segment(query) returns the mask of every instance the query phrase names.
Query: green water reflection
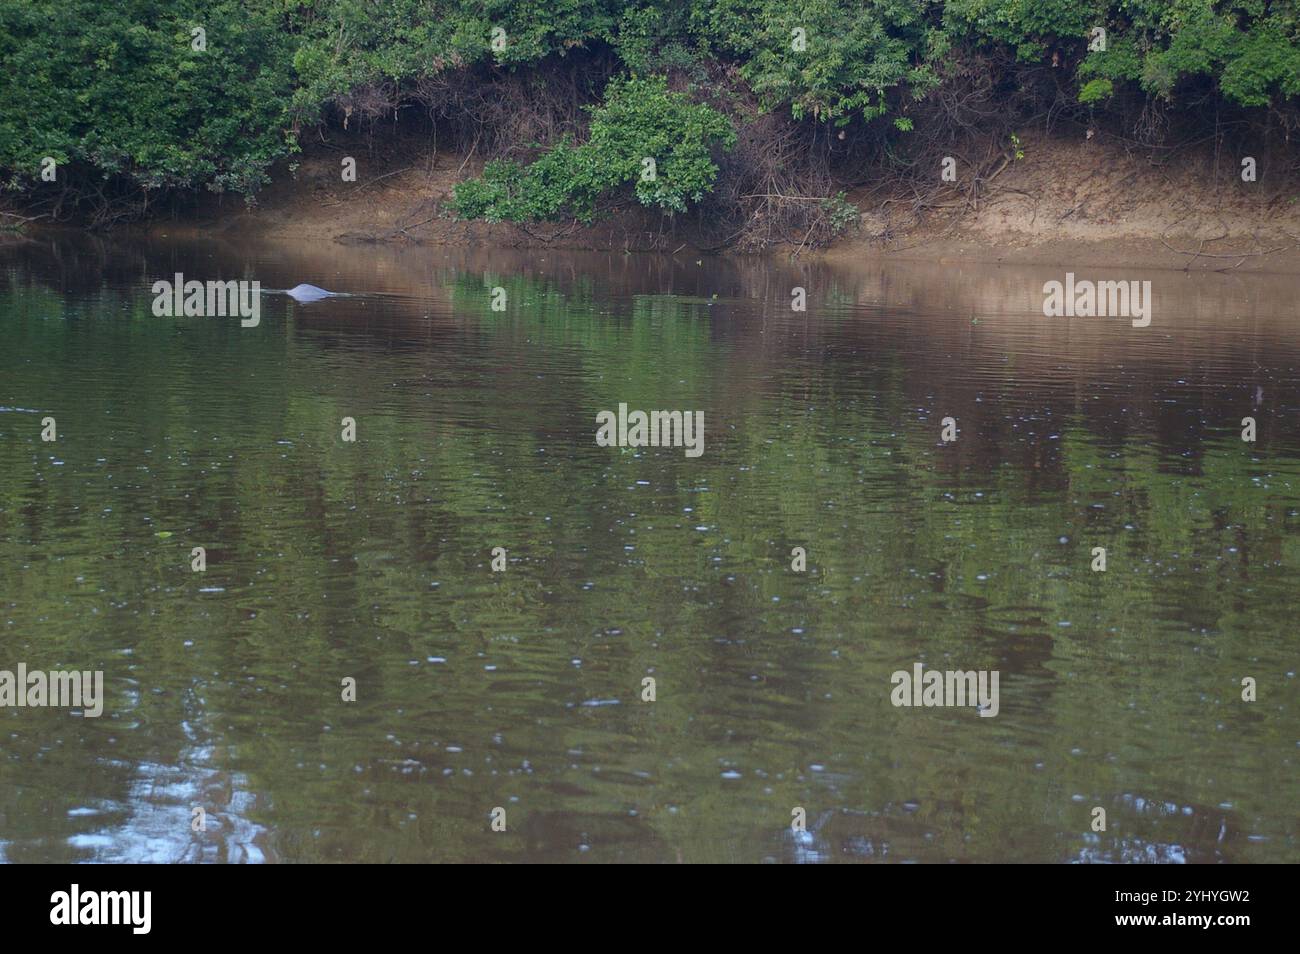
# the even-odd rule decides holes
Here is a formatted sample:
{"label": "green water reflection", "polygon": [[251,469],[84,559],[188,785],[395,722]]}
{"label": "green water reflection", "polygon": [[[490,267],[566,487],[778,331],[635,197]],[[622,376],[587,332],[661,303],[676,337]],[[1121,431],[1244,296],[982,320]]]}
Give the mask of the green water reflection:
{"label": "green water reflection", "polygon": [[[1296,565],[1300,565],[1300,355],[1292,278],[1147,272],[1156,294],[1153,324],[1042,318],[1041,284],[1066,270],[812,264],[534,252],[296,246],[69,237],[13,243],[0,259],[0,667],[103,669],[109,698],[98,721],[57,709],[0,708],[0,855],[4,860],[455,861],[471,860],[806,861],[1297,861],[1300,735],[1295,672]],[[154,318],[149,285],[178,271],[197,279],[258,279],[269,289],[307,282],[361,296],[302,305],[268,294],[256,329],[232,319]],[[892,707],[889,674],[920,661],[933,668],[1000,670],[1000,713]],[[619,406],[704,411],[705,454],[596,447],[594,414]],[[793,807],[807,809],[809,835],[789,832]],[[957,418],[959,440],[939,442],[942,417]],[[207,548],[207,572],[190,572],[191,547]],[[1244,415],[1258,419],[1258,442],[1239,439]],[[207,832],[189,830],[193,805],[206,807]],[[1107,547],[1107,572],[1091,572],[1092,547]],[[1240,700],[1244,676],[1259,680],[1258,702]],[[1090,831],[1092,807],[1107,808],[1107,832]],[[57,418],[58,442],[40,441],[44,416]],[[790,571],[794,546],[807,548],[808,572]],[[341,418],[357,420],[357,443],[340,441]],[[790,310],[793,287],[807,288],[808,312]],[[494,546],[508,549],[508,570],[491,572]],[[342,678],[357,679],[357,702],[340,700]],[[488,827],[495,806],[508,812],[504,834]],[[640,701],[644,677],[656,679],[657,701]],[[507,310],[491,311],[492,288],[506,289]]]}

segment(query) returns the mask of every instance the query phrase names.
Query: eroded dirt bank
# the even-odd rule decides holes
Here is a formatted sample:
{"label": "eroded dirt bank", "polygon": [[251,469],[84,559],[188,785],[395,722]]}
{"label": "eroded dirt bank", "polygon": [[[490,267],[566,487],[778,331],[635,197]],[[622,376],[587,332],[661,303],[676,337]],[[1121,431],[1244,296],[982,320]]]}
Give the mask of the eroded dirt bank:
{"label": "eroded dirt bank", "polygon": [[[1300,271],[1300,188],[1261,161],[1255,182],[1242,182],[1240,156],[1218,153],[1157,155],[1102,136],[1025,135],[1022,154],[984,182],[975,200],[958,189],[926,200],[859,187],[847,195],[862,211],[857,223],[825,250],[800,249],[796,238],[777,252],[823,256],[832,261],[879,257],[936,261],[974,261],[1085,266],[1123,265],[1206,270]],[[295,171],[283,170],[253,209],[229,200],[206,207],[190,221],[157,221],[148,228],[155,233],[213,232],[328,241],[677,252],[699,251],[678,236],[670,223],[650,214],[626,213],[587,228],[576,224],[525,226],[459,221],[448,207],[454,184],[479,171],[476,157],[435,151],[425,142],[390,140],[364,149],[319,143],[306,149]],[[340,160],[349,153],[357,156],[357,182],[342,182]]]}

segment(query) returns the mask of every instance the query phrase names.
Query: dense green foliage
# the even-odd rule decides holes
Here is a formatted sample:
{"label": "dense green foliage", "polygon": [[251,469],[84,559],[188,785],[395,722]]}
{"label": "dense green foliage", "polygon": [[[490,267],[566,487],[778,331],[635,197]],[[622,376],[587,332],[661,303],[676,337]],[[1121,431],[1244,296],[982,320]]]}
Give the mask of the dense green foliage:
{"label": "dense green foliage", "polygon": [[1128,14],[1127,30],[1109,41],[1106,51],[1093,53],[1080,69],[1081,76],[1138,83],[1149,95],[1171,98],[1181,82],[1194,77],[1215,79],[1225,100],[1247,106],[1268,106],[1277,95],[1292,97],[1300,94],[1300,6],[1289,0],[1236,0],[1212,4],[1204,0],[1135,0],[1124,5]]}
{"label": "dense green foliage", "polygon": [[868,0],[864,3],[830,0],[717,0],[700,7],[697,21],[712,47],[737,59],[740,72],[771,109],[789,104],[796,116],[807,114],[820,119],[843,119],[858,113],[869,119],[886,113],[888,93],[899,88],[919,96],[938,82],[932,64],[946,50],[936,17],[927,16],[938,5],[906,0]]}
{"label": "dense green foliage", "polygon": [[[893,121],[900,131],[912,128],[901,112],[941,84],[949,66],[973,54],[1009,52],[1013,63],[1064,65],[1079,101],[1101,109],[1121,89],[1178,105],[1202,104],[1207,90],[1228,105],[1279,108],[1300,93],[1300,4],[1295,0],[548,0],[118,0],[0,0],[0,169],[9,190],[39,185],[42,159],[146,188],[201,187],[252,194],[265,182],[269,165],[295,151],[301,128],[325,118],[359,90],[381,90],[380,104],[419,100],[421,82],[477,69],[484,79],[577,56],[600,57],[606,74],[627,76],[594,114],[591,142],[561,141],[534,166],[498,165],[462,194],[462,207],[490,217],[589,216],[599,194],[634,180],[633,161],[674,144],[655,184],[635,187],[640,202],[678,211],[710,189],[715,167],[708,153],[729,141],[716,115],[690,103],[729,92],[810,122]],[[1106,49],[1088,49],[1095,27],[1106,29]],[[196,50],[193,30],[205,30],[206,48]]]}
{"label": "dense green foliage", "polygon": [[[96,0],[68,3],[3,0],[0,11],[0,169],[9,171],[11,186],[39,179],[41,159],[51,156],[58,164],[81,163],[107,174],[122,173],[148,188],[205,186],[251,193],[263,183],[266,167],[292,146],[283,101],[295,84],[292,62],[295,38],[287,32],[283,5],[225,0],[124,0],[107,5]],[[203,28],[206,50],[195,50],[192,29]]]}
{"label": "dense green foliage", "polygon": [[729,146],[735,137],[727,117],[707,105],[692,103],[686,95],[670,92],[662,79],[611,81],[604,104],[593,110],[589,140],[579,146],[563,141],[526,168],[509,161],[490,162],[482,179],[468,181],[457,188],[457,208],[465,217],[499,220],[529,221],[573,217],[590,222],[594,217],[598,198],[624,185],[634,183],[634,195],[642,204],[680,212],[686,211],[688,201],[698,202],[711,187],[718,169],[709,156],[714,145]]}

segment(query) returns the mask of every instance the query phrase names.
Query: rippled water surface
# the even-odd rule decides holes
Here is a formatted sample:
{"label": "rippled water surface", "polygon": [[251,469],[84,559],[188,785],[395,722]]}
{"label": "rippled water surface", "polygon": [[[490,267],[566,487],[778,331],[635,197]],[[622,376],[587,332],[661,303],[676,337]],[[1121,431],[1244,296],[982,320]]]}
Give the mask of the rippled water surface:
{"label": "rippled water surface", "polygon": [[[1296,694],[1300,489],[1300,311],[1294,277],[1152,272],[1080,276],[1152,280],[1154,320],[1043,318],[1041,285],[1068,270],[868,264],[856,267],[678,257],[41,237],[0,248],[0,669],[103,669],[107,702],[98,720],[64,709],[0,708],[0,858],[10,861],[1175,861],[1300,861],[1300,705]],[[154,318],[150,285],[179,271],[188,279],[258,279],[268,289],[305,282],[357,295],[303,304],[267,293],[257,328],[230,318]],[[890,673],[914,665],[1000,672],[1000,712],[891,706]],[[594,415],[618,407],[703,411],[705,452],[597,447]],[[807,573],[791,571],[791,548],[806,547]],[[808,833],[790,832],[793,808],[806,809]],[[193,546],[206,547],[207,572],[191,572]],[[43,417],[57,419],[57,442],[40,440]],[[190,831],[194,805],[207,810],[207,831]],[[958,441],[939,441],[946,416],[957,419]],[[341,441],[341,418],[356,419],[357,442]],[[1257,442],[1240,439],[1244,416],[1257,419]],[[795,286],[807,289],[807,312],[790,309]],[[507,831],[490,830],[493,808],[506,808]],[[1093,808],[1107,809],[1107,831],[1091,831]],[[1107,571],[1090,570],[1096,546],[1107,548]],[[1257,680],[1258,700],[1242,701],[1242,678]],[[495,546],[509,554],[505,573],[490,569]],[[356,679],[356,702],[340,699],[345,677]]]}

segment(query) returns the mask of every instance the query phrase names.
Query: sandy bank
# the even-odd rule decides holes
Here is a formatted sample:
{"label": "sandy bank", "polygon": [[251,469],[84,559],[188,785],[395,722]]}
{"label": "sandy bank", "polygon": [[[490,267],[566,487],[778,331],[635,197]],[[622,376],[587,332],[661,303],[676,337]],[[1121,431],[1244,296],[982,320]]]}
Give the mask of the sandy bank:
{"label": "sandy bank", "polygon": [[[839,262],[875,258],[1079,266],[1119,266],[1238,271],[1300,272],[1300,192],[1292,182],[1260,166],[1256,182],[1241,181],[1239,156],[1159,156],[1103,137],[1025,136],[1022,157],[999,172],[975,203],[956,192],[919,209],[908,197],[878,195],[867,186],[848,193],[862,211],[857,224],[827,249],[801,252]],[[349,243],[398,243],[693,253],[694,249],[647,216],[624,216],[589,227],[574,225],[524,226],[458,221],[447,207],[455,183],[476,173],[480,164],[470,156],[431,152],[426,142],[389,141],[357,156],[358,181],[344,183],[339,172],[342,156],[356,152],[322,144],[307,150],[293,174],[286,170],[251,209],[229,199],[205,209],[193,225],[159,221],[149,227],[155,233],[211,232]],[[797,251],[794,243],[778,251]]]}

